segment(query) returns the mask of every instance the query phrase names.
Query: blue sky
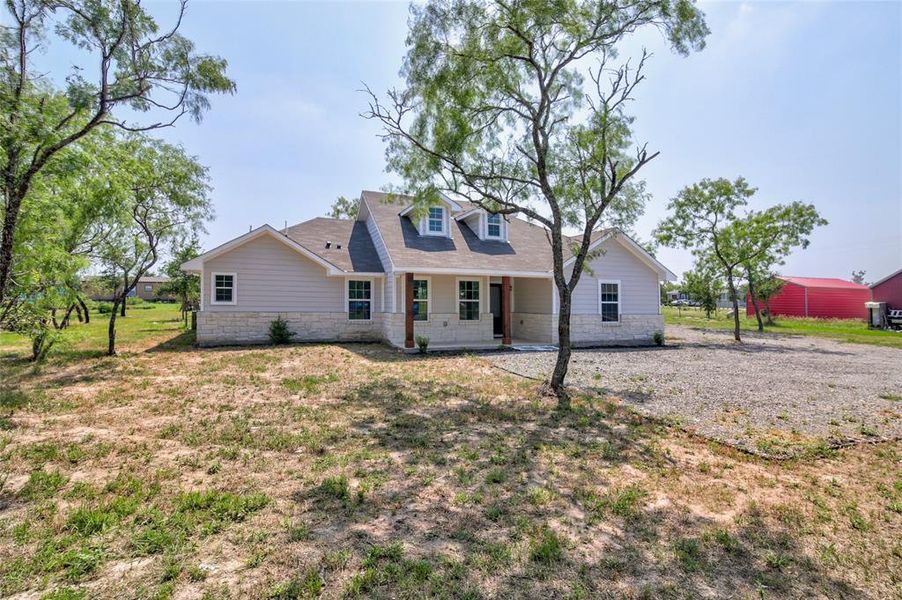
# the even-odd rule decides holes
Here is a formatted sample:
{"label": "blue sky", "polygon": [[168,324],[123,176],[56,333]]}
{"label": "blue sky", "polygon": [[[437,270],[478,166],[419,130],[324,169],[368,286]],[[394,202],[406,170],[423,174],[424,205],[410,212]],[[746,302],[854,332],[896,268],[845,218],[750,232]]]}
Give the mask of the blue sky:
{"label": "blue sky", "polygon": [[[686,58],[672,54],[656,31],[647,31],[623,48],[625,54],[647,46],[654,54],[634,105],[637,138],[662,153],[643,173],[653,198],[636,230],[644,239],[664,215],[667,201],[682,187],[701,178],[742,175],[759,188],[755,207],[798,200],[814,203],[831,224],[814,234],[810,247],[791,256],[781,272],[793,275],[848,277],[852,269],[865,269],[872,281],[902,266],[902,4],[895,2],[715,2],[701,3],[712,32],[705,50]],[[389,182],[376,124],[357,116],[366,107],[361,82],[379,91],[397,83],[406,34],[407,4],[399,2],[192,2],[182,30],[204,51],[227,57],[239,90],[235,96],[213,98],[213,107],[199,126],[185,120],[162,136],[182,144],[211,168],[217,217],[202,240],[208,249],[265,222],[279,227],[323,214],[337,195],[356,196],[363,189],[377,189]],[[692,267],[688,252],[662,249],[658,257],[678,274]],[[166,24],[176,5],[162,1],[147,6]]]}

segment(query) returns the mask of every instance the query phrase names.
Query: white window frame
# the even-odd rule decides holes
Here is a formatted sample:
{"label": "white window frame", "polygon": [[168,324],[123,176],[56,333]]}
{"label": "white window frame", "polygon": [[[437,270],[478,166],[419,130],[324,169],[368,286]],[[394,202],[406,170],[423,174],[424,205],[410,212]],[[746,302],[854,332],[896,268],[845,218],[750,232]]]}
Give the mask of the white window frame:
{"label": "white window frame", "polygon": [[151,284],[144,284],[144,291],[145,293],[154,291],[153,290],[153,285]]}
{"label": "white window frame", "polygon": [[[344,310],[347,316],[347,320],[351,322],[369,322],[373,320],[374,308],[374,285],[373,278],[367,277],[349,277],[345,279],[344,292]],[[368,300],[360,299],[354,299],[357,301],[365,301],[370,303],[370,319],[352,319],[350,316],[349,304],[350,300],[349,293],[350,281],[365,281],[370,283],[370,297]]]}
{"label": "white window frame", "polygon": [[[210,305],[236,305],[238,296],[238,277],[236,272],[211,272]],[[232,301],[216,301],[216,276],[232,276]]]}
{"label": "white window frame", "polygon": [[[426,209],[427,210],[424,220],[423,232],[425,235],[440,236],[447,236],[447,231],[448,211],[447,207],[441,206],[431,206]],[[434,220],[430,214],[433,209],[440,210],[441,212],[441,229],[438,231],[432,231],[430,228],[430,221]]]}
{"label": "white window frame", "polygon": [[[417,321],[415,318],[415,323],[418,322],[422,323],[427,322],[431,320],[432,297],[433,295],[432,280],[431,276],[415,276],[413,281],[426,281],[427,285],[427,291],[426,308],[427,308],[425,321]],[[413,299],[416,301],[416,298]]]}
{"label": "white window frame", "polygon": [[[484,278],[474,277],[458,277],[455,281],[455,285],[453,291],[453,303],[454,311],[458,318],[458,322],[468,322],[481,320],[482,314],[482,306],[484,294],[485,283]],[[459,287],[461,282],[477,282],[479,285],[479,296],[476,301],[477,307],[477,318],[474,320],[466,320],[460,319],[459,303],[461,302],[459,295]]]}
{"label": "white window frame", "polygon": [[[598,296],[598,313],[601,318],[602,314],[602,284],[617,284],[617,321],[602,321],[602,325],[611,325],[620,324],[622,321],[622,313],[623,293],[621,280],[605,279],[599,279],[597,288]],[[603,302],[606,304],[613,304],[610,302]]]}
{"label": "white window frame", "polygon": [[[493,240],[504,240],[504,220],[501,214],[497,213],[496,214],[486,213],[485,218],[485,238]],[[493,217],[498,217],[498,235],[491,235],[490,230],[491,224],[489,219]]]}

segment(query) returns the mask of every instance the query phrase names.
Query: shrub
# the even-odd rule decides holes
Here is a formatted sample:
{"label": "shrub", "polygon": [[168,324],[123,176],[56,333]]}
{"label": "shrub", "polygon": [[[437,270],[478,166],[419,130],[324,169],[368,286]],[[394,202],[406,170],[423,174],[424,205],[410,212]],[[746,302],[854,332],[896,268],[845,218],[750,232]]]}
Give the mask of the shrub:
{"label": "shrub", "polygon": [[95,305],[99,314],[108,314],[112,312],[112,303],[108,302],[99,302]]}
{"label": "shrub", "polygon": [[663,332],[659,331],[654,333],[654,338],[653,336],[654,341],[657,346],[663,346],[665,341],[665,337]]}
{"label": "shrub", "polygon": [[297,333],[290,331],[288,324],[280,315],[278,318],[270,323],[269,334],[271,343],[277,345],[290,343],[292,339]]}
{"label": "shrub", "polygon": [[429,338],[426,336],[420,335],[415,336],[415,341],[419,349],[419,352],[425,354],[427,351],[429,343]]}

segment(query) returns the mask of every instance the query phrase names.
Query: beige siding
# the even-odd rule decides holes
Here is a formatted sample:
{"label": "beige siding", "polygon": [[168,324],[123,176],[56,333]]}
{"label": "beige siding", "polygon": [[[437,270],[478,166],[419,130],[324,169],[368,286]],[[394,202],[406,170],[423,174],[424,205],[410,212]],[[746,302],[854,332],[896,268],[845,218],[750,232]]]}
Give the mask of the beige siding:
{"label": "beige siding", "polygon": [[[211,260],[204,265],[204,310],[215,312],[244,312],[251,311],[274,312],[345,312],[345,279],[341,277],[327,277],[325,268],[274,239],[265,235]],[[212,285],[211,278],[214,272],[237,273],[237,303],[233,305],[211,304]],[[379,278],[373,280],[373,311],[379,311],[381,293]]]}
{"label": "beige siding", "polygon": [[[572,302],[572,314],[598,314],[598,280],[621,280],[621,313],[625,315],[655,315],[659,313],[659,274],[615,240],[608,240],[601,245],[606,252],[594,259],[590,264],[593,273],[584,272],[574,292]],[[522,310],[518,305],[517,310]]]}
{"label": "beige siding", "polygon": [[516,313],[548,314],[552,313],[552,293],[553,281],[549,279],[527,278],[514,278],[513,285],[513,299],[514,309]]}
{"label": "beige siding", "polygon": [[366,224],[368,232],[378,255],[384,271],[388,274],[392,269],[391,261],[383,240],[373,217],[369,215],[366,220]]}

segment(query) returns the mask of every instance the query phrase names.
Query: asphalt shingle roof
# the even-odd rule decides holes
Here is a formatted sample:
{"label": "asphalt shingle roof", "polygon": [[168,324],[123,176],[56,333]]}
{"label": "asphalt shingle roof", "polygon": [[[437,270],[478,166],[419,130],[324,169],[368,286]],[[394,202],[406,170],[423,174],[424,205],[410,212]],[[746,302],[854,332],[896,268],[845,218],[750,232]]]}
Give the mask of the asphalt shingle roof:
{"label": "asphalt shingle roof", "polygon": [[[451,219],[451,238],[419,235],[416,226],[408,217],[398,215],[402,210],[412,203],[413,198],[398,196],[399,203],[388,203],[387,194],[381,192],[363,191],[363,197],[397,269],[418,268],[490,269],[516,271],[550,271],[552,267],[551,249],[543,228],[518,218],[508,218],[508,242],[490,241],[481,240],[465,223]],[[468,203],[459,203],[465,211],[474,206]]]}
{"label": "asphalt shingle roof", "polygon": [[[544,228],[517,217],[508,217],[508,242],[481,240],[465,222],[457,222],[454,217],[475,207],[472,203],[458,202],[462,210],[451,215],[451,238],[420,235],[410,217],[399,214],[412,203],[414,198],[397,195],[390,201],[389,195],[383,192],[363,191],[362,196],[386,246],[395,269],[487,269],[514,272],[550,272],[553,266],[551,251]],[[385,272],[365,222],[355,220],[318,217],[284,229],[286,236],[346,272]],[[593,232],[593,239],[604,235],[605,231]],[[569,236],[569,241],[578,241],[580,236]]]}
{"label": "asphalt shingle roof", "polygon": [[[366,227],[365,223],[347,219],[338,219],[318,217],[287,228],[284,232],[288,237],[344,271],[355,272],[382,273],[384,269]],[[330,247],[326,248],[326,242],[331,242]]]}

